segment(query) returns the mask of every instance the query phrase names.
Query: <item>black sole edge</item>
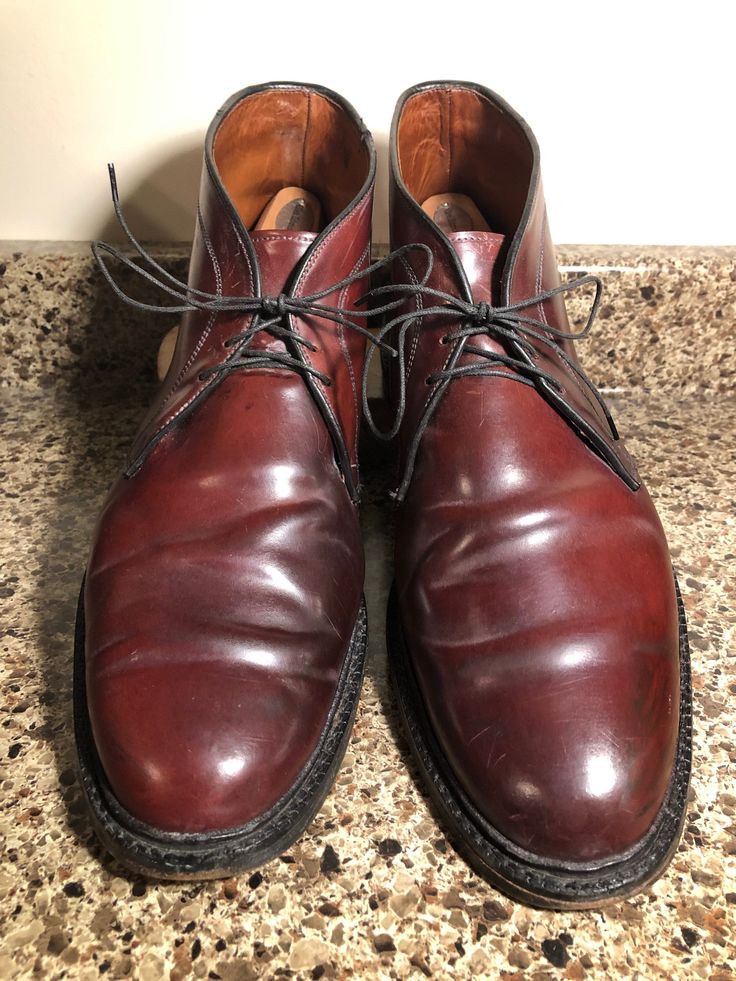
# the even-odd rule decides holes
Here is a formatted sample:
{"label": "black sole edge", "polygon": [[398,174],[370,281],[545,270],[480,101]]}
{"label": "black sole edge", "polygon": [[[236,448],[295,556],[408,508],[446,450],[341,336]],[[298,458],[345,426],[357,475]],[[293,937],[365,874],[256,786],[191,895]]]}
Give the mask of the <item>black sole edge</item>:
{"label": "black sole edge", "polygon": [[321,741],[291,791],[277,802],[268,813],[241,828],[226,832],[196,835],[161,832],[142,824],[124,810],[110,788],[95,749],[86,702],[85,631],[82,587],[77,614],[75,637],[73,701],[78,774],[92,824],[99,839],[108,852],[131,871],[152,878],[176,880],[201,880],[224,878],[262,865],[281,854],[297,840],[313,820],[332,787],[349,742],[361,690],[367,647],[367,614],[363,600],[356,622],[335,697]]}
{"label": "black sole edge", "polygon": [[492,840],[481,826],[482,821],[454,782],[449,765],[434,741],[401,631],[395,584],[389,599],[387,622],[387,641],[391,674],[406,735],[425,785],[451,839],[470,866],[499,890],[511,898],[533,907],[556,910],[593,909],[639,893],[657,879],[667,867],[679,843],[686,814],[692,750],[692,697],[689,648],[685,615],[678,584],[675,579],[679,621],[680,667],[680,718],[676,756],[672,780],[652,833],[648,834],[641,847],[621,859],[599,868],[565,870],[524,860],[504,849],[500,842]]}

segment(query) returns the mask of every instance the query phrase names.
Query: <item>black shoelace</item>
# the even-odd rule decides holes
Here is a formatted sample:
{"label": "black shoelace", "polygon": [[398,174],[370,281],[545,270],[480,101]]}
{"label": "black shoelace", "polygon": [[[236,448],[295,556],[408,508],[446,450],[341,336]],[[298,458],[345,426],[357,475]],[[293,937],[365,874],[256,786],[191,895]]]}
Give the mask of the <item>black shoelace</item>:
{"label": "black shoelace", "polygon": [[[376,426],[368,402],[366,380],[375,348],[368,352],[364,375],[363,398],[364,413],[370,429],[377,438],[390,441],[398,434],[406,408],[406,376],[405,339],[410,328],[425,317],[445,316],[461,323],[442,338],[444,344],[457,344],[445,368],[425,378],[427,385],[436,387],[427,404],[408,448],[404,472],[394,496],[398,502],[403,499],[409,486],[420,441],[448,385],[453,379],[469,376],[496,376],[537,388],[544,388],[554,396],[554,406],[630,486],[636,488],[638,484],[598,432],[579,415],[563,394],[564,390],[556,378],[535,363],[538,356],[533,341],[543,344],[562,360],[591,394],[602,411],[615,441],[619,438],[613,419],[600,393],[585,373],[567,354],[557,341],[583,339],[589,334],[600,305],[603,283],[597,276],[587,275],[514,303],[496,307],[486,302],[476,304],[426,285],[432,269],[433,254],[427,246],[416,244],[413,249],[426,251],[427,265],[420,282],[376,287],[372,292],[373,297],[391,293],[408,300],[418,296],[430,298],[432,305],[402,313],[388,320],[377,334],[378,347],[387,335],[395,332],[393,354],[399,358],[397,407],[392,427],[386,432]],[[523,312],[556,296],[591,286],[596,290],[584,325],[579,331],[563,331]],[[471,337],[486,336],[498,341],[518,356],[485,349],[468,342]],[[456,364],[462,353],[475,355],[482,360],[460,365]],[[388,304],[373,311],[379,314],[391,308]]]}
{"label": "black shoelace", "polygon": [[[159,314],[180,314],[197,311],[225,314],[254,314],[248,329],[227,339],[224,346],[235,350],[225,362],[199,373],[201,382],[243,368],[277,367],[290,369],[317,379],[328,388],[333,384],[330,377],[288,351],[252,350],[247,346],[258,333],[264,331],[276,338],[313,352],[318,348],[308,339],[292,329],[289,318],[310,315],[326,319],[357,332],[374,347],[381,347],[394,356],[394,350],[365,325],[355,322],[356,318],[365,321],[375,313],[367,307],[371,290],[359,299],[362,309],[351,309],[349,315],[344,309],[319,302],[324,298],[372,275],[412,247],[405,247],[320,291],[305,296],[293,296],[283,293],[276,296],[245,296],[213,294],[194,288],[179,280],[160,265],[133,235],[122,211],[114,166],[108,166],[113,204],[116,216],[128,242],[144,265],[126,255],[118,248],[106,242],[96,241],[92,243],[92,252],[105,278],[119,299],[138,309]],[[154,304],[143,302],[125,292],[115,280],[105,259],[106,254],[178,302],[170,304]],[[379,313],[397,309],[403,302],[403,297],[382,306]]]}
{"label": "black shoelace", "polygon": [[[603,411],[614,439],[619,437],[603,398],[581,368],[570,359],[557,340],[580,340],[589,334],[600,304],[603,283],[590,274],[523,300],[497,308],[487,303],[476,304],[428,286],[434,259],[428,246],[418,243],[403,246],[361,270],[317,292],[304,296],[244,296],[213,294],[188,286],[161,266],[135,238],[122,212],[114,167],[108,166],[115,215],[128,241],[144,266],[107,242],[95,241],[91,251],[117,298],[138,309],[159,314],[177,314],[199,311],[221,314],[253,314],[249,328],[225,340],[234,353],[223,362],[200,373],[201,382],[239,369],[268,367],[287,368],[331,386],[332,379],[297,355],[300,348],[315,352],[317,346],[292,328],[290,317],[317,316],[358,332],[371,344],[364,366],[362,389],[363,410],[369,428],[378,439],[389,440],[398,434],[406,408],[406,374],[405,341],[408,330],[427,316],[447,316],[461,325],[444,336],[443,342],[456,345],[447,367],[425,380],[435,387],[410,443],[401,482],[393,496],[400,502],[408,489],[420,441],[449,383],[455,378],[472,375],[498,376],[548,391],[557,411],[568,420],[619,475],[634,489],[639,486],[601,435],[585,421],[564,397],[557,378],[537,366],[533,341],[543,344],[560,357],[587,388]],[[395,418],[390,430],[383,432],[376,425],[369,406],[367,380],[372,358],[378,347],[398,359],[399,390]],[[410,252],[424,252],[426,267],[418,282],[374,287],[365,293],[348,313],[342,308],[320,302],[324,298],[376,273]],[[596,290],[584,327],[576,332],[564,332],[522,312],[555,296],[592,285]],[[102,255],[106,254],[177,301],[172,304],[148,304],[126,293],[114,279]],[[431,298],[432,306],[391,316],[377,332],[372,332],[365,323],[370,317],[387,317],[417,295]],[[285,351],[250,350],[249,342],[262,330],[284,342]],[[495,338],[518,356],[487,350],[467,342],[480,334]],[[483,360],[457,366],[461,353],[475,354]],[[393,298],[372,307],[370,301],[389,296]],[[396,331],[395,348],[384,339]]]}

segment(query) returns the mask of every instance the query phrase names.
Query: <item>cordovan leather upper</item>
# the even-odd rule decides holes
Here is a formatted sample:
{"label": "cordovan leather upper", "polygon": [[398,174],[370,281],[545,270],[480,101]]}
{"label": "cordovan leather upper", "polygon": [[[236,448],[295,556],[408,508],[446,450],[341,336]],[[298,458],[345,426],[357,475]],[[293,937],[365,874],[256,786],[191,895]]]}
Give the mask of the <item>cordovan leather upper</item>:
{"label": "cordovan leather upper", "polygon": [[[330,387],[292,370],[271,366],[203,376],[238,353],[225,342],[248,327],[251,315],[196,311],[185,314],[170,370],[135,439],[127,472],[113,484],[97,524],[85,584],[87,693],[95,745],[113,793],[135,818],[164,831],[199,832],[231,829],[257,819],[289,791],[314,750],[326,722],[361,603],[364,565],[355,500],[357,493],[358,385],[363,363],[364,340],[317,316],[292,320],[292,327],[318,349],[305,355],[332,380]],[[316,86],[276,83],[239,92],[218,112],[207,136],[189,286],[224,296],[304,295],[329,286],[368,264],[375,161],[372,143],[354,110],[335,94]],[[336,119],[350,133],[363,167],[349,202],[321,234],[248,232],[219,171],[213,150],[220,127],[236,119],[226,165],[258,158],[264,141],[289,164],[328,153],[324,142],[315,144],[310,128],[310,118]],[[271,121],[255,114],[263,135],[253,143],[241,122],[246,101],[265,97]],[[323,301],[348,308],[365,288],[358,283]],[[284,347],[265,331],[254,338],[253,347]],[[333,174],[346,190],[354,176]],[[269,171],[258,186],[268,190]]]}
{"label": "cordovan leather upper", "polygon": [[[575,375],[549,347],[533,340],[536,362],[558,379],[577,412],[599,431],[633,479],[634,489],[597,453],[540,389],[501,377],[468,376],[449,380],[419,444],[412,478],[397,517],[396,576],[401,625],[425,705],[447,766],[479,812],[512,847],[553,862],[603,863],[635,846],[654,824],[670,780],[677,736],[679,692],[678,622],[672,570],[662,527],[647,491],[639,482],[633,461]],[[524,122],[490,91],[463,83],[438,82],[410,89],[398,102],[391,136],[392,246],[421,241],[431,248],[435,264],[429,285],[464,298],[501,304],[532,297],[559,284],[540,180],[536,142]],[[433,170],[421,157],[434,151],[443,158],[433,185],[425,182],[420,196],[452,189],[481,197],[495,163],[491,153],[473,156],[472,133],[480,140],[525,144],[530,165],[500,175],[493,193],[521,201],[515,221],[490,226],[505,237],[506,248],[498,258],[497,236],[445,236],[423,212],[408,187],[407,166],[422,175]],[[422,416],[439,383],[427,383],[436,372],[477,357],[444,340],[455,325],[446,318],[424,317],[410,340],[406,410],[400,434],[401,470]],[[569,330],[561,296],[529,311],[558,329]],[[421,258],[409,257],[394,270],[400,283],[421,276]],[[490,335],[473,338],[473,344],[510,353]]]}

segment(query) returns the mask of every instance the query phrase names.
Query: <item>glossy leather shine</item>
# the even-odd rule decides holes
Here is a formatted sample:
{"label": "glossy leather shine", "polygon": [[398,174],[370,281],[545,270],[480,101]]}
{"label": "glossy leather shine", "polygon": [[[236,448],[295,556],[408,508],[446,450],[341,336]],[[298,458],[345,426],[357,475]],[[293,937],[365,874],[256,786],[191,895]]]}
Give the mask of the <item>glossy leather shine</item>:
{"label": "glossy leather shine", "polygon": [[[554,864],[605,863],[635,847],[654,826],[671,777],[677,736],[679,693],[678,622],[672,570],[661,524],[646,489],[632,490],[536,389],[504,377],[479,376],[451,380],[420,442],[411,483],[397,516],[396,579],[401,628],[433,731],[453,779],[507,846]],[[559,283],[539,177],[537,144],[525,124],[498,98],[481,87],[449,82],[416,87],[399,100],[392,135],[392,246],[420,240],[432,249],[435,265],[430,285],[464,298],[501,304],[533,296]],[[400,434],[402,462],[434,387],[426,381],[455,355],[458,366],[478,358],[447,344],[448,319],[425,318],[412,339],[406,410]],[[418,209],[422,195],[458,190],[475,198],[496,235],[444,236]],[[596,426],[622,464],[635,474],[635,465],[594,401],[562,360],[547,345],[535,342],[535,361],[557,378],[577,410]],[[558,297],[529,311],[559,329],[569,330],[563,304]],[[503,352],[498,339],[473,337],[474,344]],[[394,273],[402,283],[413,279],[405,264]],[[510,168],[504,147],[512,147],[516,165]]]}
{"label": "glossy leather shine", "polygon": [[[272,366],[206,375],[234,354],[225,342],[248,327],[248,316],[194,311],[185,316],[171,367],[134,443],[129,471],[112,486],[96,528],[85,585],[87,693],[95,746],[113,794],[135,818],[163,831],[213,832],[235,828],[262,816],[293,787],[323,733],[361,604],[364,564],[356,506],[358,413],[355,380],[362,372],[364,344],[316,316],[291,325],[317,347],[310,359],[331,378],[331,386],[309,384],[299,372]],[[302,295],[337,282],[368,263],[374,164],[372,146],[352,108],[326,89],[279,83],[241,92],[217,114],[208,135],[189,285],[222,295]],[[328,228],[320,234],[247,232],[270,192],[276,163],[285,168],[282,181],[313,186],[308,161],[315,155],[323,186],[334,176],[332,195],[325,193]],[[324,300],[348,308],[365,287],[359,284]],[[283,342],[264,332],[254,338],[253,347],[283,349]],[[250,99],[259,101],[254,133],[245,124]],[[218,154],[223,126],[227,129],[227,154]]]}

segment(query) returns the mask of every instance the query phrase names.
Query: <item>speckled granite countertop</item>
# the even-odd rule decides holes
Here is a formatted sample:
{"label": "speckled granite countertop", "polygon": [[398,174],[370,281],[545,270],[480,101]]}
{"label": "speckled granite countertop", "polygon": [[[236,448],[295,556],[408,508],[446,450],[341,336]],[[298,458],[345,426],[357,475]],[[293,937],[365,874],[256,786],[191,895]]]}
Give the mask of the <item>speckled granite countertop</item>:
{"label": "speckled granite countertop", "polygon": [[[2,658],[0,934],[0,977],[185,979],[326,978],[699,978],[726,981],[735,975],[734,914],[736,907],[736,655],[734,650],[736,533],[735,250],[560,248],[561,261],[575,270],[601,268],[608,287],[596,332],[580,353],[593,379],[614,390],[613,408],[645,475],[666,525],[689,616],[695,691],[694,775],[685,837],[668,873],[646,893],[598,912],[554,914],[527,909],[506,899],[471,872],[449,845],[417,783],[387,681],[382,622],[390,573],[391,511],[386,502],[387,460],[372,446],[365,450],[366,501],[363,510],[368,556],[367,587],[371,632],[368,673],[353,738],[335,788],[312,827],[289,853],[247,876],[203,885],[153,884],[127,874],[100,850],[88,824],[74,776],[70,708],[73,615],[92,522],[153,387],[154,355],[164,324],[146,322],[115,306],[82,250],[70,247],[0,247],[0,389],[3,449],[0,463]],[[160,253],[180,272],[186,267],[180,248]]]}

